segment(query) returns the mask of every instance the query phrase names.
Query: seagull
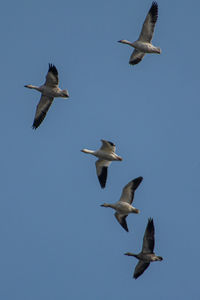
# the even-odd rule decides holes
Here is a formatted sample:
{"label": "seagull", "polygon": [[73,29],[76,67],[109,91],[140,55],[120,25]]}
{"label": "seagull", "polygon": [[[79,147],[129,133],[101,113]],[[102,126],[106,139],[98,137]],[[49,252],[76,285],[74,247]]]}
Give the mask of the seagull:
{"label": "seagull", "polygon": [[149,217],[148,222],[143,239],[143,243],[142,250],[139,254],[135,254],[128,252],[124,254],[128,256],[133,256],[137,258],[139,261],[135,268],[135,270],[133,276],[136,280],[149,266],[151,261],[152,262],[157,261],[161,261],[164,259],[160,256],[156,256],[154,252],[153,253],[154,247],[154,242],[155,244],[154,235],[154,226],[153,219]]}
{"label": "seagull", "polygon": [[158,4],[154,1],[149,11],[143,24],[142,30],[141,32],[138,40],[134,42],[131,42],[127,40],[122,40],[118,41],[118,42],[130,45],[131,47],[135,48],[130,58],[129,63],[129,64],[134,65],[139,63],[143,58],[146,53],[154,53],[161,54],[161,49],[158,47],[153,46],[151,42],[153,37],[154,29],[158,16]]}
{"label": "seagull", "polygon": [[128,227],[126,222],[126,218],[130,213],[134,213],[138,214],[140,212],[139,209],[136,208],[131,205],[133,201],[134,197],[135,190],[136,190],[142,181],[143,179],[143,177],[139,177],[129,182],[123,189],[120,200],[113,204],[109,204],[105,203],[100,206],[103,207],[108,207],[112,208],[116,210],[115,214],[114,214],[117,220],[124,229],[128,232]]}
{"label": "seagull", "polygon": [[49,64],[49,68],[44,85],[39,86],[39,87],[31,85],[25,85],[24,87],[31,89],[34,89],[38,91],[42,94],[36,110],[34,121],[32,127],[34,129],[38,128],[44,119],[55,97],[69,98],[69,94],[67,90],[62,90],[58,87],[59,81],[58,76],[58,72],[55,66],[51,64]]}
{"label": "seagull", "polygon": [[103,140],[102,138],[101,143],[102,141],[102,145],[100,149],[96,151],[85,149],[80,150],[85,153],[93,155],[99,158],[96,162],[96,170],[97,174],[101,187],[101,188],[105,188],[106,185],[107,173],[108,166],[110,165],[111,161],[122,161],[122,157],[118,156],[115,152],[116,148],[115,144],[109,141]]}

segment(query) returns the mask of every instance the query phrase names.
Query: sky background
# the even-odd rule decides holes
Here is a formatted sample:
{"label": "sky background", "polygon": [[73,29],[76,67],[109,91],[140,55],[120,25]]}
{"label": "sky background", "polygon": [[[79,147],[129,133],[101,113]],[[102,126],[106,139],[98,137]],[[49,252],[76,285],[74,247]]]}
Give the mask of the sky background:
{"label": "sky background", "polygon": [[[200,299],[199,272],[200,263],[198,258],[200,249],[199,229],[200,199],[200,139],[199,58],[198,51],[200,47],[199,30],[200,1],[158,1],[159,15],[152,44],[162,47],[162,55],[146,55],[141,63],[135,66],[128,65],[132,49],[127,45],[116,43],[121,39],[136,40],[151,4],[150,0],[102,0],[24,1],[3,1],[0,13],[1,43],[1,87],[0,134],[1,138],[0,175],[1,188],[0,215],[0,299],[6,300],[83,299],[91,300],[152,299]],[[70,99],[56,99],[40,127],[35,132],[31,127],[40,96],[37,91],[25,89],[24,84],[40,85],[44,82],[49,63],[54,63],[59,72],[60,86],[69,90]],[[119,200],[123,186],[138,176],[144,176],[143,180],[135,195],[134,206],[142,212],[138,215],[130,215],[127,219],[129,234],[115,220],[112,210],[99,207],[104,202],[114,202]],[[140,251],[148,217],[154,217],[156,243],[154,251],[165,259],[161,262],[152,263],[143,275],[136,280],[132,278],[137,259],[122,255],[128,251],[136,253]],[[96,175],[95,158],[79,151],[83,148],[98,149],[101,145],[100,139],[106,139],[116,143],[116,153],[124,158],[122,162],[114,162],[110,165],[106,189],[101,189]]]}

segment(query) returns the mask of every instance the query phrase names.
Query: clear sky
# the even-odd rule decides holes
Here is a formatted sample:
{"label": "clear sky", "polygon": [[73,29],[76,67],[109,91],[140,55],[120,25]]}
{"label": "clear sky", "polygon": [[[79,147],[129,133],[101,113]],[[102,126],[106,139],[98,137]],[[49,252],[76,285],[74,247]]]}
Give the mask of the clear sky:
{"label": "clear sky", "polygon": [[[131,0],[97,0],[25,1],[3,1],[0,13],[1,43],[1,121],[0,192],[0,299],[7,300],[82,299],[93,300],[167,299],[198,300],[200,296],[199,273],[199,252],[200,248],[199,229],[200,194],[200,147],[199,50],[200,46],[199,31],[199,1],[158,0],[159,16],[152,42],[163,50],[161,55],[146,55],[141,63],[133,67],[128,64],[132,50],[129,46],[117,43],[119,39],[137,40],[143,21],[151,5],[151,1]],[[69,90],[70,100],[56,99],[42,125],[35,131],[31,129],[36,107],[40,97],[37,91],[25,89],[24,84],[43,84],[49,63],[54,63],[59,72],[60,86]],[[99,207],[104,202],[114,202],[118,200],[125,184],[139,176],[143,176],[144,180],[135,194],[134,206],[142,212],[138,215],[130,215],[127,219],[130,232],[125,232],[115,219],[112,210]],[[153,217],[156,231],[155,253],[164,257],[164,261],[153,263],[140,278],[135,281],[132,277],[137,260],[123,255],[126,251],[139,253],[148,217]],[[81,148],[98,149],[102,138],[116,143],[117,154],[123,157],[123,162],[114,162],[110,165],[106,189],[101,189],[95,172],[95,158],[80,152]]]}

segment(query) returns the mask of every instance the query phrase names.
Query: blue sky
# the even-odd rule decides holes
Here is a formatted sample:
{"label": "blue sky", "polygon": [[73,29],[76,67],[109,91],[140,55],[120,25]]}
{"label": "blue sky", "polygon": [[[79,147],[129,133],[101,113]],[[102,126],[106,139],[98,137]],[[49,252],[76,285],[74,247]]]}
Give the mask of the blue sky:
{"label": "blue sky", "polygon": [[[199,233],[200,185],[200,141],[199,137],[200,119],[199,83],[199,1],[158,1],[159,16],[153,40],[154,44],[162,49],[162,55],[146,55],[143,61],[135,67],[129,66],[128,62],[132,49],[116,42],[121,39],[136,40],[152,1],[126,0],[94,1],[90,0],[46,1],[4,1],[0,14],[1,32],[1,141],[1,168],[0,235],[1,241],[0,254],[0,298],[6,300],[75,299],[146,299],[150,294],[152,299],[199,299],[199,262],[196,258],[200,249]],[[31,129],[36,107],[40,97],[39,93],[24,88],[24,84],[42,85],[48,68],[48,63],[55,64],[59,72],[60,86],[69,90],[70,100],[56,99],[42,125],[35,132]],[[130,232],[124,232],[113,216],[113,211],[99,207],[104,202],[114,202],[119,199],[123,186],[137,176],[143,176],[144,180],[136,192],[134,205],[142,212],[138,215],[130,215],[127,219]],[[156,236],[155,252],[165,259],[160,263],[155,263],[137,280],[131,279],[137,261],[122,254],[128,251],[139,253],[148,217],[154,217]],[[80,152],[82,148],[97,149],[102,138],[110,140],[117,145],[117,154],[123,157],[123,162],[114,162],[110,165],[106,190],[101,189],[95,173],[95,159]]]}

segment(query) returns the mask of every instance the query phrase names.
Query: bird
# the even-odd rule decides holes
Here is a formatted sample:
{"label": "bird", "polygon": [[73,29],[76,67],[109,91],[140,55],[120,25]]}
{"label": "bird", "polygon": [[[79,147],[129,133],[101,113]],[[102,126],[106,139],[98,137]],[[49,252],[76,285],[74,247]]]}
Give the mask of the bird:
{"label": "bird", "polygon": [[134,254],[129,252],[125,253],[124,255],[136,257],[139,261],[135,268],[133,276],[136,280],[140,275],[142,275],[144,271],[148,268],[151,262],[157,261],[161,261],[164,259],[160,256],[155,255],[154,250],[154,246],[155,242],[154,233],[155,232],[153,219],[149,217],[148,222],[143,239],[142,251],[138,254]]}
{"label": "bird", "polygon": [[106,184],[107,176],[107,171],[109,164],[110,166],[111,161],[122,161],[122,157],[118,156],[115,152],[116,148],[115,144],[109,141],[108,141],[101,139],[102,145],[100,149],[95,151],[86,149],[82,149],[81,152],[93,155],[99,158],[96,162],[96,170],[100,185],[101,185],[101,188],[105,188]]}
{"label": "bird", "polygon": [[126,220],[126,217],[131,213],[136,213],[136,214],[140,213],[140,210],[136,208],[131,205],[133,201],[134,197],[135,190],[136,190],[142,181],[144,179],[141,176],[136,178],[131,181],[124,187],[121,195],[120,200],[113,204],[109,204],[105,203],[99,206],[104,207],[108,207],[112,208],[116,210],[115,214],[114,214],[116,218],[119,223],[127,232],[129,231],[128,228]]}
{"label": "bird", "polygon": [[122,40],[118,41],[118,42],[130,45],[131,47],[135,48],[133,52],[130,57],[129,64],[133,65],[137,64],[142,60],[146,53],[154,53],[161,54],[161,49],[158,47],[153,46],[151,42],[152,40],[153,35],[155,26],[158,16],[158,6],[157,2],[153,1],[150,9],[143,24],[142,30],[140,34],[139,39],[134,42],[131,42],[127,40]]}
{"label": "bird", "polygon": [[49,64],[49,67],[48,72],[46,76],[46,80],[44,84],[40,86],[27,85],[23,86],[30,89],[35,89],[41,93],[41,97],[36,110],[34,121],[32,127],[33,129],[37,129],[40,125],[44,119],[55,97],[57,97],[68,98],[69,96],[68,90],[61,90],[58,86],[59,82],[57,69],[53,64]]}

